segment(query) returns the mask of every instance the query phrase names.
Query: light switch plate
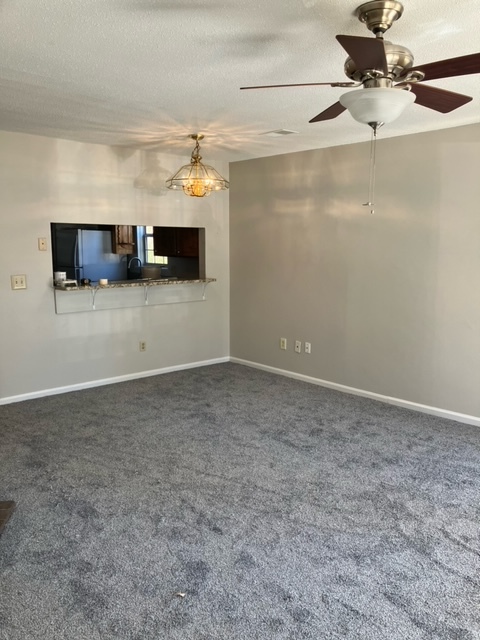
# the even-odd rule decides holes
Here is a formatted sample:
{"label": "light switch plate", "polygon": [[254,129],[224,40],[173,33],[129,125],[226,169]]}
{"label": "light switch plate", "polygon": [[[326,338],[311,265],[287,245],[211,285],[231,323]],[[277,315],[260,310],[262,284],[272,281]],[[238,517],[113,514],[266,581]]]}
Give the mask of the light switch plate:
{"label": "light switch plate", "polygon": [[12,275],[11,278],[11,286],[12,290],[26,289],[27,288],[26,279],[26,275],[22,274],[24,275]]}

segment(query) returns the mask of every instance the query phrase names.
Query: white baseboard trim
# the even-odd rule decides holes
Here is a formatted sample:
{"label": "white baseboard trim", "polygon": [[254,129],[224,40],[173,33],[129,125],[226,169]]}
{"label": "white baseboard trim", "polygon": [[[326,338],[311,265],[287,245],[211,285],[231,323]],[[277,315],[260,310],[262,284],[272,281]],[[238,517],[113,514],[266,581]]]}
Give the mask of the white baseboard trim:
{"label": "white baseboard trim", "polygon": [[480,417],[451,411],[359,389],[266,365],[233,357],[218,358],[134,373],[54,388],[47,389],[8,397],[0,398],[0,405],[4,405],[17,402],[107,385],[184,370],[222,363],[231,362],[265,371],[343,392],[368,398],[409,409],[467,424],[480,427]]}
{"label": "white baseboard trim", "polygon": [[66,393],[95,387],[102,386],[148,377],[159,375],[172,372],[194,368],[202,367],[214,364],[225,363],[230,361],[229,356],[220,358],[166,367],[158,369],[139,372],[103,379],[90,381],[82,383],[37,391],[4,398],[0,398],[0,405],[8,404],[48,396]]}
{"label": "white baseboard trim", "polygon": [[231,362],[266,371],[291,378],[343,392],[368,398],[409,409],[429,414],[474,426],[480,427],[480,417],[464,414],[443,409],[383,395],[331,382],[305,375],[237,358],[231,357]]}

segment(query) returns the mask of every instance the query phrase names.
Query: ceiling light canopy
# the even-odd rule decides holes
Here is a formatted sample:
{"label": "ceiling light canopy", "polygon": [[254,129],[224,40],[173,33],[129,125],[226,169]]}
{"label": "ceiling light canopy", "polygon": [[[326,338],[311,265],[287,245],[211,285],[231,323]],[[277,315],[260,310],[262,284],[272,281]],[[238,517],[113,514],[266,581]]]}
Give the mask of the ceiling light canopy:
{"label": "ceiling light canopy", "polygon": [[182,166],[177,172],[166,181],[167,188],[177,190],[182,188],[186,195],[194,197],[202,197],[209,196],[212,191],[217,191],[224,190],[229,188],[229,182],[220,175],[212,166],[206,165],[201,162],[200,149],[199,141],[203,139],[203,134],[191,134],[188,136],[197,142],[192,152],[190,164]]}
{"label": "ceiling light canopy", "polygon": [[373,126],[378,127],[382,124],[389,123],[398,118],[403,112],[407,106],[415,101],[415,94],[410,91],[395,88],[373,87],[363,89],[350,91],[342,95],[339,100],[340,104],[347,108],[353,118],[358,121]]}

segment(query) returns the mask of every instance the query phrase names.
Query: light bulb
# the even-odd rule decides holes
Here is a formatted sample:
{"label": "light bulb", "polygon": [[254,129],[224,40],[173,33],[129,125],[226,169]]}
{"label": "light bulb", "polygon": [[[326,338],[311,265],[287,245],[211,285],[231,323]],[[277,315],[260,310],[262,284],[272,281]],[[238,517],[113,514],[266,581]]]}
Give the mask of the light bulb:
{"label": "light bulb", "polygon": [[200,179],[191,179],[184,187],[184,191],[189,195],[199,197],[209,196],[210,192],[210,186],[208,182]]}

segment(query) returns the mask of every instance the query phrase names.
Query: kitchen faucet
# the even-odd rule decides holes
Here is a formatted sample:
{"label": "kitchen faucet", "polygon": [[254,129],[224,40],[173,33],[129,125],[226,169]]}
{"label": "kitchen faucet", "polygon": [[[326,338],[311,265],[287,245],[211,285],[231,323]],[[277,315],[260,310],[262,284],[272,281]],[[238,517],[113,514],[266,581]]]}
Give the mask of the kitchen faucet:
{"label": "kitchen faucet", "polygon": [[130,269],[131,265],[134,260],[136,260],[138,261],[138,265],[141,269],[142,265],[142,262],[140,258],[135,256],[130,259],[127,266],[127,270]]}

